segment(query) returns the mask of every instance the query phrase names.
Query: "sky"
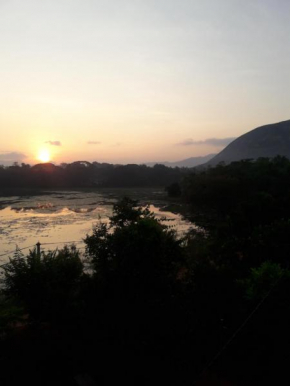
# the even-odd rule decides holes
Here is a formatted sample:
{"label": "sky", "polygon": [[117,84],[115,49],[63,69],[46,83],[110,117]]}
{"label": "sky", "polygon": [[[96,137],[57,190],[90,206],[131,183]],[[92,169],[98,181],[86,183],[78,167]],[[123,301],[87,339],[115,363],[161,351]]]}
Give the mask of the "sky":
{"label": "sky", "polygon": [[56,163],[80,160],[119,163],[140,163],[152,161],[174,161],[218,152],[234,138],[261,125],[290,119],[290,0],[41,0],[0,0],[0,165],[16,161],[34,164],[47,157]]}

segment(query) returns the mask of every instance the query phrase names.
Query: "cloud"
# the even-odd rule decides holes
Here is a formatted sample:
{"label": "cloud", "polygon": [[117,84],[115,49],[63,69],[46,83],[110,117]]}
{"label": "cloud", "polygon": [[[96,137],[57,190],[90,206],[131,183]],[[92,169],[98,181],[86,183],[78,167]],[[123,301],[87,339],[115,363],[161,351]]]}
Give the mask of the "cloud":
{"label": "cloud", "polygon": [[59,141],[48,141],[44,142],[47,143],[53,146],[62,146],[61,142]]}
{"label": "cloud", "polygon": [[0,164],[5,165],[5,166],[13,164],[13,162],[21,162],[26,158],[27,158],[25,154],[17,152],[4,152],[0,153]]}
{"label": "cloud", "polygon": [[88,141],[87,144],[90,145],[98,145],[102,143],[99,141]]}
{"label": "cloud", "polygon": [[177,143],[177,145],[182,146],[204,145],[208,145],[216,147],[222,147],[226,146],[234,140],[237,139],[234,137],[230,137],[226,138],[210,138],[200,141],[196,141],[192,139],[187,139],[179,143]]}

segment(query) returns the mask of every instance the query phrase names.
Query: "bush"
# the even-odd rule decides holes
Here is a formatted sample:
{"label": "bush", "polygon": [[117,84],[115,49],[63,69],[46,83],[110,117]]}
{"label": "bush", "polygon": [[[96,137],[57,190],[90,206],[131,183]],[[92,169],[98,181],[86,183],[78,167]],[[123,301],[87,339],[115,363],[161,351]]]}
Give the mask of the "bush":
{"label": "bush", "polygon": [[244,287],[246,296],[249,300],[258,301],[262,299],[268,294],[271,289],[273,289],[282,278],[288,276],[289,278],[289,271],[281,268],[279,264],[272,263],[266,260],[260,267],[256,268],[252,268],[249,276],[244,280],[240,282]]}
{"label": "bush", "polygon": [[108,225],[101,223],[96,225],[91,236],[87,236],[85,240],[86,248],[86,253],[91,261],[94,272],[97,277],[103,279],[109,275],[126,278],[126,281],[145,281],[153,283],[154,280],[158,282],[162,281],[166,277],[175,279],[178,268],[182,261],[182,252],[181,241],[177,239],[175,231],[162,224],[146,206],[145,209],[136,206],[136,202],[126,198],[114,206],[113,214]]}
{"label": "bush", "polygon": [[83,265],[79,257],[79,253],[74,246],[69,247],[65,246],[63,249],[49,252],[38,255],[35,250],[30,252],[28,256],[24,256],[18,250],[10,261],[4,268],[4,294],[9,298],[14,298],[20,301],[31,318],[35,320],[53,320],[66,314],[77,292],[77,285],[82,275],[83,269]]}

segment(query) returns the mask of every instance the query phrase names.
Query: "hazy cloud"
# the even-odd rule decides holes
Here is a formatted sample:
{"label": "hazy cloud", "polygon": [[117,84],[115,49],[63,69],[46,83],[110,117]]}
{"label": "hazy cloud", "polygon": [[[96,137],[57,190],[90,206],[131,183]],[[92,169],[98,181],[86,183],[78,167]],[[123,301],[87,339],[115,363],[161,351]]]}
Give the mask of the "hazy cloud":
{"label": "hazy cloud", "polygon": [[23,161],[26,157],[26,155],[22,153],[16,152],[6,152],[4,153],[0,153],[0,164],[4,165],[6,165],[4,166],[13,164],[13,162],[23,162]]}
{"label": "hazy cloud", "polygon": [[53,146],[62,146],[61,142],[59,141],[48,141],[44,142],[47,143]]}
{"label": "hazy cloud", "polygon": [[99,141],[88,141],[87,144],[90,145],[98,145],[102,143]]}
{"label": "hazy cloud", "polygon": [[123,143],[121,142],[116,142],[109,145],[112,147],[119,147],[123,145]]}
{"label": "hazy cloud", "polygon": [[202,145],[208,145],[217,147],[221,147],[226,146],[230,143],[235,139],[237,139],[234,137],[230,137],[226,138],[210,138],[200,141],[196,141],[192,139],[187,139],[177,144],[178,145],[183,146]]}

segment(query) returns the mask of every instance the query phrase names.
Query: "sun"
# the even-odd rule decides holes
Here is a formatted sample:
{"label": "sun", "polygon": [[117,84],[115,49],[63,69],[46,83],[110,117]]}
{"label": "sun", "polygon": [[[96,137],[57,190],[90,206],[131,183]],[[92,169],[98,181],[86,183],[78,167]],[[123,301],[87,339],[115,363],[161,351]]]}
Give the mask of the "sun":
{"label": "sun", "polygon": [[49,162],[51,158],[50,155],[49,151],[44,149],[40,151],[39,151],[37,159],[44,163],[45,163]]}

